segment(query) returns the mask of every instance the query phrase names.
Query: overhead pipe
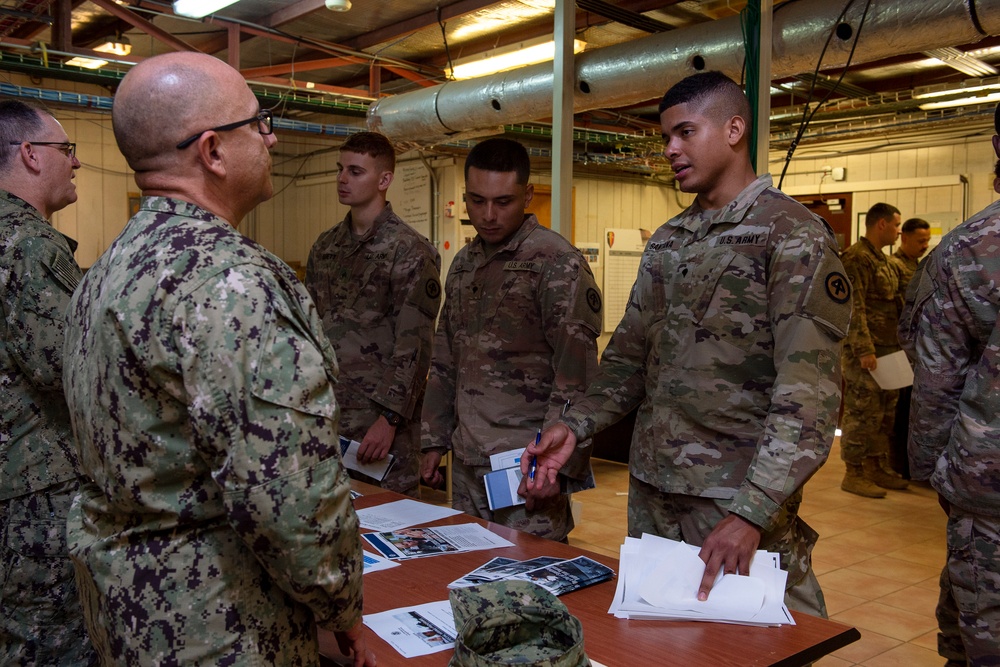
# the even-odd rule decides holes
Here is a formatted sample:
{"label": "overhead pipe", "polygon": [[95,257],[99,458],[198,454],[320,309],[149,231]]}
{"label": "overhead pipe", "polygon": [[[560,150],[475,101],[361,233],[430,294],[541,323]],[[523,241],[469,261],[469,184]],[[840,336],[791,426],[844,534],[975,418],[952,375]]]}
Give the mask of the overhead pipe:
{"label": "overhead pipe", "polygon": [[[743,64],[743,37],[738,15],[583,53],[576,55],[574,112],[622,106],[656,98],[677,81],[698,71],[719,70],[739,81]],[[550,62],[474,79],[451,82],[382,99],[369,106],[368,126],[398,142],[428,143],[445,140],[460,133],[550,117],[553,74]],[[870,62],[905,53],[975,42],[987,36],[1000,35],[1000,0],[876,0],[871,3],[852,63]],[[773,15],[772,76],[778,79],[814,69],[821,48],[842,11],[843,3],[826,0],[802,0],[781,5]],[[852,4],[824,56],[823,69],[845,66],[866,2],[858,0]]]}

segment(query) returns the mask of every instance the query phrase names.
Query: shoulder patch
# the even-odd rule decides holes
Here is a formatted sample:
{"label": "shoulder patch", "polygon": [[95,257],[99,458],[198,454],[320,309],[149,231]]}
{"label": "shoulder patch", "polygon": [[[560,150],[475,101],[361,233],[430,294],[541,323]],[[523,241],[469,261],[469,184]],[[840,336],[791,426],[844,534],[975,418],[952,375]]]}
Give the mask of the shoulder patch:
{"label": "shoulder patch", "polygon": [[437,299],[441,293],[441,289],[439,281],[433,278],[429,278],[425,284],[425,293],[428,298]]}
{"label": "shoulder patch", "polygon": [[602,300],[599,291],[595,288],[592,287],[587,289],[586,298],[587,303],[593,313],[598,314],[601,312],[602,306]]}
{"label": "shoulder patch", "polygon": [[847,278],[841,272],[833,271],[828,273],[825,279],[825,286],[827,294],[832,300],[839,304],[847,303],[851,298],[851,285]]}

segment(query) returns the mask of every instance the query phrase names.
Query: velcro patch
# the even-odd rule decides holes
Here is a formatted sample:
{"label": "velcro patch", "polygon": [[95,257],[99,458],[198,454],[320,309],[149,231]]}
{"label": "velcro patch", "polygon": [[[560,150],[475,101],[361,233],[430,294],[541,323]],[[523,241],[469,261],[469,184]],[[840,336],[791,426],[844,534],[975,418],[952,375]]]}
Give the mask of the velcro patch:
{"label": "velcro patch", "polygon": [[828,296],[837,303],[842,304],[848,302],[851,298],[851,286],[849,280],[840,272],[833,271],[827,274],[825,280],[825,286]]}
{"label": "velcro patch", "polygon": [[596,314],[600,313],[602,308],[602,299],[599,291],[595,288],[588,288],[586,294],[586,301],[591,310]]}
{"label": "velcro patch", "polygon": [[542,268],[542,264],[540,262],[530,261],[507,261],[504,266],[504,270],[521,271],[541,272]]}

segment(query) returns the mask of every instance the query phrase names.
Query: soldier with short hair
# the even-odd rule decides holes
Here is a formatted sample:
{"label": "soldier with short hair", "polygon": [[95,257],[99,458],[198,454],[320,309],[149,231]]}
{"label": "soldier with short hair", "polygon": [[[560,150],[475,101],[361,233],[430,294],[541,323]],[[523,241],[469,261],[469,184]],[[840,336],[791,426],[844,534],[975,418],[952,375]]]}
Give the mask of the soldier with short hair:
{"label": "soldier with short hair", "polygon": [[446,281],[446,299],[436,334],[424,413],[422,478],[433,487],[443,482],[438,466],[445,451],[453,451],[453,505],[466,513],[554,540],[565,540],[573,525],[569,497],[562,492],[593,487],[588,455],[574,457],[551,482],[525,493],[526,505],[490,511],[482,477],[490,470],[490,455],[518,448],[543,427],[556,421],[568,403],[578,399],[597,370],[597,339],[601,323],[601,296],[589,267],[581,252],[557,233],[540,226],[535,215],[524,213],[533,196],[527,150],[520,143],[499,137],[476,144],[465,161],[466,206],[478,236],[455,256]]}
{"label": "soldier with short hair", "polygon": [[351,206],[343,221],[320,235],[310,251],[305,281],[319,309],[325,331],[334,348],[340,368],[337,396],[341,409],[340,435],[360,442],[358,457],[363,464],[383,460],[392,453],[394,463],[381,483],[364,476],[364,480],[413,497],[419,496],[420,434],[420,413],[430,360],[434,326],[440,304],[440,256],[432,244],[395,214],[386,196],[395,171],[395,151],[387,138],[371,131],[352,134],[340,148],[337,185],[339,202]]}
{"label": "soldier with short hair", "polygon": [[852,324],[843,350],[844,400],[841,427],[841,456],[847,466],[841,489],[863,497],[882,498],[886,495],[885,489],[904,490],[909,484],[891,468],[889,458],[899,390],[882,390],[869,371],[877,369],[877,358],[900,350],[896,330],[902,303],[899,286],[900,277],[893,263],[881,248],[894,244],[898,237],[901,222],[899,209],[889,204],[877,202],[865,215],[866,234],[847,249],[841,257],[854,290]]}
{"label": "soldier with short hair", "polygon": [[252,209],[272,195],[270,149],[275,145],[270,112],[263,110],[237,70],[205,53],[177,52],[145,59],[126,74],[115,95],[112,119],[116,140],[144,195],[137,213],[85,276],[71,301],[66,336],[65,388],[83,470],[90,476],[70,514],[67,531],[90,633],[104,664],[148,666],[169,664],[319,666],[317,626],[333,631],[356,667],[375,667],[362,627],[362,553],[348,479],[341,465],[337,433],[336,360],[308,292],[289,266],[235,229]]}
{"label": "soldier with short hair", "polygon": [[[936,611],[939,626],[938,653],[947,660],[947,667],[1000,665],[1000,473],[1000,298],[996,289],[1000,279],[1000,200],[968,219],[944,237],[920,267],[911,284],[898,328],[899,339],[915,369],[908,446],[911,473],[914,480],[929,480],[947,516],[947,562],[940,578],[941,594]],[[998,159],[996,170],[1000,174],[1000,104],[995,110],[995,133],[991,141]]]}
{"label": "soldier with short hair", "polygon": [[66,516],[79,485],[80,475],[62,383],[62,354],[66,308],[82,273],[73,256],[77,243],[53,228],[48,218],[77,200],[74,173],[81,165],[62,125],[46,110],[20,100],[0,99],[0,611],[0,664],[86,666],[97,661],[87,636],[65,537]]}
{"label": "soldier with short hair", "polygon": [[718,571],[746,574],[757,548],[781,552],[781,565],[788,573],[785,601],[791,609],[826,616],[825,601],[811,567],[811,552],[818,535],[797,514],[804,484],[825,461],[832,444],[840,398],[840,345],[850,323],[850,290],[830,226],[772,186],[769,174],[757,178],[749,159],[750,106],[740,86],[717,71],[687,77],[666,92],[659,109],[666,153],[682,191],[698,194],[692,206],[654,231],[646,247],[626,311],[602,357],[598,376],[578,403],[522,457],[522,469],[537,455],[536,483],[586,447],[578,444],[638,407],[630,454],[629,535],[649,533],[698,545],[706,567],[698,596],[706,600]]}

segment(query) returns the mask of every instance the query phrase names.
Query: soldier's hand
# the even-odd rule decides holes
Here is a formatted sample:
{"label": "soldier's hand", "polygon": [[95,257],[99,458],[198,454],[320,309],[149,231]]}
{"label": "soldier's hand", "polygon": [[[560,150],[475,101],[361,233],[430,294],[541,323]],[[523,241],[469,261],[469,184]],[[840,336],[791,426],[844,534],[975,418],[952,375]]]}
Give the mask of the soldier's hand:
{"label": "soldier's hand", "polygon": [[[536,486],[541,487],[554,484],[558,485],[558,473],[570,458],[575,450],[577,442],[575,434],[564,424],[560,422],[544,430],[537,445],[532,441],[521,456],[520,464],[524,482],[528,491],[532,491]],[[529,479],[531,464],[534,457],[536,468],[534,480]]]}
{"label": "soldier's hand", "polygon": [[542,505],[549,499],[559,495],[561,492],[561,486],[557,478],[554,483],[550,482],[547,476],[538,476],[536,472],[536,477],[531,488],[527,486],[530,480],[527,475],[522,477],[517,493],[521,496],[525,498],[525,506],[528,511],[533,511]]}
{"label": "soldier's hand", "polygon": [[705,540],[698,556],[706,563],[705,572],[698,593],[698,600],[706,601],[720,569],[725,573],[748,575],[750,563],[760,543],[760,528],[737,515],[731,514],[717,524]]}
{"label": "soldier's hand", "polygon": [[421,477],[425,484],[434,489],[439,489],[443,487],[445,483],[444,477],[440,471],[440,465],[442,458],[442,452],[430,450],[424,453],[422,457],[420,471]]}
{"label": "soldier's hand", "polygon": [[374,653],[367,648],[363,621],[359,621],[353,627],[345,631],[334,632],[341,653],[346,656],[352,656],[352,667],[376,667],[376,659]]}
{"label": "soldier's hand", "polygon": [[873,354],[867,354],[869,355],[864,355],[859,359],[862,369],[869,370],[875,370],[877,367],[877,357]]}
{"label": "soldier's hand", "polygon": [[390,425],[384,417],[379,416],[368,429],[358,449],[357,457],[360,463],[370,463],[383,460],[388,454],[396,432],[396,428]]}

